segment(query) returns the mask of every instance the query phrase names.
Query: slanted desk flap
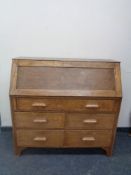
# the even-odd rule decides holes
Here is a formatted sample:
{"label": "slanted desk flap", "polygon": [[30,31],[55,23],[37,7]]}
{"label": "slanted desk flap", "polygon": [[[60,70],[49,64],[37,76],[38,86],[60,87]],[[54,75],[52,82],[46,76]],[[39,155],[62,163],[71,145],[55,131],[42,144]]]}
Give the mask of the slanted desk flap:
{"label": "slanted desk flap", "polygon": [[121,97],[121,85],[120,70],[120,66],[118,62],[99,61],[83,61],[79,60],[75,61],[63,60],[44,60],[14,59],[12,67],[12,75],[10,93],[12,95],[28,95],[35,96],[33,95],[44,96],[86,96],[93,97],[91,96],[98,97]]}

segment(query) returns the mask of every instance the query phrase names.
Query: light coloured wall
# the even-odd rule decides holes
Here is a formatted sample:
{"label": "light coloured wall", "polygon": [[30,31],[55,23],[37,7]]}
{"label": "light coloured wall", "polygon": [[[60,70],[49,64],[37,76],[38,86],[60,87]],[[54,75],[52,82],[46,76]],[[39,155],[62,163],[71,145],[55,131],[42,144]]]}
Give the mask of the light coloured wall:
{"label": "light coloured wall", "polygon": [[129,126],[129,114],[131,111],[131,38],[131,0],[0,0],[0,109],[2,120],[2,126],[11,126],[11,120],[8,94],[9,90],[9,84],[11,64],[11,58],[19,56],[37,56],[48,57],[93,58],[117,59],[121,61],[122,71],[123,93],[123,99],[119,122],[119,126]]}

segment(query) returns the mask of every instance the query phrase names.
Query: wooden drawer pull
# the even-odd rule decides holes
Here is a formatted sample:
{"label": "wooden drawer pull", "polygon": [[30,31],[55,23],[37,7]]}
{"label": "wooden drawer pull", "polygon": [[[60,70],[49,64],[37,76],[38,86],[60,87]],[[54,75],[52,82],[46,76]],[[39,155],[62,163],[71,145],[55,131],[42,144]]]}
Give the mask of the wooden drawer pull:
{"label": "wooden drawer pull", "polygon": [[83,136],[82,141],[95,141],[95,138],[93,137],[84,137]]}
{"label": "wooden drawer pull", "polygon": [[95,119],[87,119],[83,120],[83,123],[90,124],[98,123],[97,122],[97,120]]}
{"label": "wooden drawer pull", "polygon": [[99,108],[99,105],[97,104],[88,104],[84,106],[87,108]]}
{"label": "wooden drawer pull", "polygon": [[36,137],[32,140],[37,141],[46,141],[48,139],[45,137]]}
{"label": "wooden drawer pull", "polygon": [[48,106],[44,103],[34,103],[33,102],[32,107],[45,107]]}
{"label": "wooden drawer pull", "polygon": [[33,122],[36,123],[47,123],[47,119],[34,119]]}

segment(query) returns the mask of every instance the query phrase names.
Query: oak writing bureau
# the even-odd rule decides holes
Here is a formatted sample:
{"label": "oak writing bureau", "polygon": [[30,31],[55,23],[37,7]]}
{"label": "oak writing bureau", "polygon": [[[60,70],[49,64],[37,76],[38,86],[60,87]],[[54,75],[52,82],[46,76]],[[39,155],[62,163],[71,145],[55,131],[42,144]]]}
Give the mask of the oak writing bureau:
{"label": "oak writing bureau", "polygon": [[10,92],[10,96],[12,115],[13,130],[15,153],[18,156],[24,148],[34,147],[51,148],[96,148],[96,147],[104,149],[107,155],[112,155],[113,145],[115,140],[116,130],[122,95],[121,94],[121,85],[120,64],[121,63],[109,60],[98,60],[64,59],[28,58],[20,58],[13,59],[12,66]]}

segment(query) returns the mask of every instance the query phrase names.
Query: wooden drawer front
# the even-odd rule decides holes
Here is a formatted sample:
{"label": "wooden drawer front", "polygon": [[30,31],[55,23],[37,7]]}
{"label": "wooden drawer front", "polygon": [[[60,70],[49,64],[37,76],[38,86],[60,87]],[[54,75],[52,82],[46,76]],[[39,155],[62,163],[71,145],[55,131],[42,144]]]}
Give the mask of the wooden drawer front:
{"label": "wooden drawer front", "polygon": [[67,114],[66,119],[66,128],[79,129],[112,129],[114,125],[114,123],[115,115],[113,114],[82,114],[74,113],[72,114]]}
{"label": "wooden drawer front", "polygon": [[41,130],[37,131],[31,130],[24,130],[20,129],[22,130],[17,130],[16,134],[17,138],[17,146],[21,146],[34,147],[59,147],[63,145],[63,131],[52,130],[48,131],[44,130],[46,131]]}
{"label": "wooden drawer front", "polygon": [[15,126],[18,128],[34,128],[38,129],[53,128],[63,128],[64,126],[64,114],[62,113],[47,113],[25,112],[15,112],[14,117]]}
{"label": "wooden drawer front", "polygon": [[112,137],[112,132],[110,130],[92,131],[88,130],[87,132],[87,130],[83,130],[83,131],[78,130],[76,131],[66,131],[65,136],[65,145],[68,147],[103,147],[110,146]]}
{"label": "wooden drawer front", "polygon": [[76,99],[65,99],[57,98],[51,99],[43,98],[45,99],[35,98],[17,98],[16,105],[16,110],[25,111],[44,111],[49,110],[66,111],[78,111],[95,112],[113,112],[115,109],[115,101],[113,100],[94,100]]}

